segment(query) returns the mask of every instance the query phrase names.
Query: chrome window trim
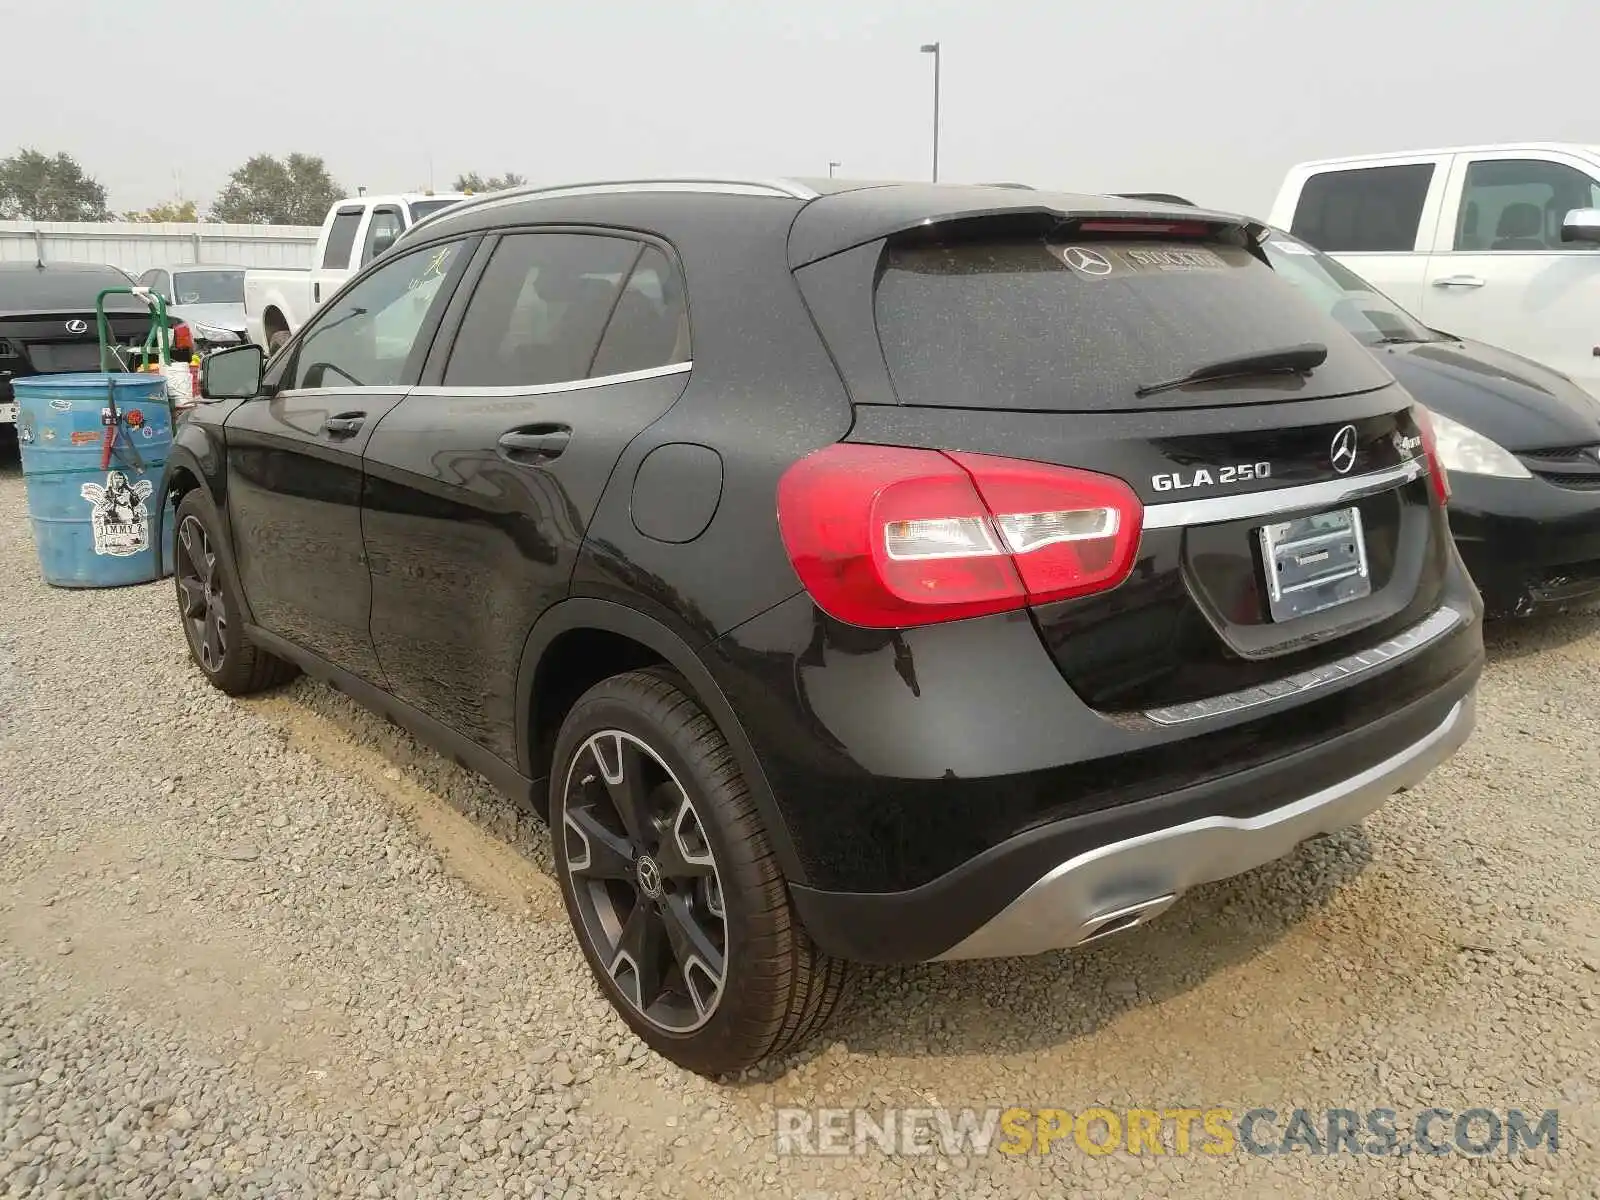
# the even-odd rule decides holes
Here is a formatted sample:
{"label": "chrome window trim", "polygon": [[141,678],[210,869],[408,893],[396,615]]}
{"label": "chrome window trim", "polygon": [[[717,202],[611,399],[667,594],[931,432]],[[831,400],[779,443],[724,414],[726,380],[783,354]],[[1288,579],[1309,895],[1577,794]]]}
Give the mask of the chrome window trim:
{"label": "chrome window trim", "polygon": [[689,372],[694,363],[690,360],[647,369],[549,384],[501,386],[419,386],[409,389],[410,394],[436,396],[501,397],[528,396],[568,392],[644,380]]}
{"label": "chrome window trim", "polygon": [[1390,665],[1415,653],[1459,626],[1466,619],[1454,607],[1442,607],[1421,621],[1381,643],[1326,664],[1257,686],[1181,704],[1146,710],[1144,716],[1156,724],[1170,726],[1227,715],[1293,696],[1301,696],[1333,683],[1345,681],[1382,666]]}
{"label": "chrome window trim", "polygon": [[1391,467],[1361,475],[1311,484],[1193,500],[1185,500],[1149,505],[1144,510],[1143,527],[1147,529],[1175,528],[1271,516],[1295,510],[1336,506],[1416,480],[1427,471],[1425,459],[1413,458]]}

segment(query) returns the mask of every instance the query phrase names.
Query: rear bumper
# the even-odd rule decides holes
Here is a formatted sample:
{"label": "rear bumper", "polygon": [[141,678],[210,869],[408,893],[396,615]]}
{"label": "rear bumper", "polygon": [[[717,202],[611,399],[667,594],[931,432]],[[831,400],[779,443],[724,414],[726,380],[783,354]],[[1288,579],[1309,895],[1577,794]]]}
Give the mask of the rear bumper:
{"label": "rear bumper", "polygon": [[1527,614],[1542,608],[1556,608],[1600,598],[1600,492],[1558,487],[1540,478],[1515,480],[1453,474],[1449,520],[1455,542],[1492,615]]}
{"label": "rear bumper", "polygon": [[1341,782],[1252,818],[1208,817],[1102,846],[1060,864],[1038,879],[1009,905],[940,957],[946,959],[1017,956],[1073,947],[1143,923],[1161,912],[1191,887],[1240,874],[1286,855],[1304,840],[1345,829],[1361,821],[1394,793],[1415,785],[1466,741],[1475,724],[1475,692],[1453,705],[1443,721],[1418,742]]}
{"label": "rear bumper", "polygon": [[[1476,684],[1481,668],[1481,649],[1446,684],[1374,721],[1284,757],[1155,797],[1056,821],[1021,832],[922,886],[894,892],[850,892],[791,886],[801,920],[820,946],[839,957],[882,963],[1030,954],[1080,944],[1102,934],[1147,920],[1192,886],[1240,873],[1284,855],[1306,838],[1347,827],[1361,820],[1395,792],[1418,782],[1465,741],[1474,726]],[[1461,632],[1476,641],[1479,626]]]}

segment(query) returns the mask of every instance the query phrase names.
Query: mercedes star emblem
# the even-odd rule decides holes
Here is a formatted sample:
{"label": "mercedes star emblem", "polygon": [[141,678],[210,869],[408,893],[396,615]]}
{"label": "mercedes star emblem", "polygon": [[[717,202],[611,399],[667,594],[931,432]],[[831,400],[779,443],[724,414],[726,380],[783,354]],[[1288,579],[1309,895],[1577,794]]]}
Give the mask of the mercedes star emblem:
{"label": "mercedes star emblem", "polygon": [[1100,253],[1076,246],[1063,249],[1061,253],[1064,261],[1073,269],[1090,276],[1102,276],[1110,274],[1113,269],[1111,262]]}
{"label": "mercedes star emblem", "polygon": [[1357,433],[1353,424],[1347,424],[1338,430],[1333,439],[1330,450],[1330,461],[1335,471],[1341,475],[1348,474],[1355,464],[1357,453]]}
{"label": "mercedes star emblem", "polygon": [[635,864],[637,881],[643,894],[652,900],[659,899],[662,893],[662,879],[660,869],[655,860],[647,855],[639,857]]}
{"label": "mercedes star emblem", "polygon": [[65,327],[67,331],[72,334],[85,334],[88,330],[88,324],[85,320],[79,319],[74,319],[66,322]]}

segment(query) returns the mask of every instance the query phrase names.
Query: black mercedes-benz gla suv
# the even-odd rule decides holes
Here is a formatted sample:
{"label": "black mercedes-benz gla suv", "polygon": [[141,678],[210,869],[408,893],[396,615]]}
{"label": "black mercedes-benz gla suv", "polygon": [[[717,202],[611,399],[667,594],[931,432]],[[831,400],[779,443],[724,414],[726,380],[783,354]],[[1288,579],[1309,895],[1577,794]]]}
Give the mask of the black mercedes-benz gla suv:
{"label": "black mercedes-benz gla suv", "polygon": [[1480,602],[1452,546],[1427,417],[1373,356],[1265,264],[1259,225],[1211,211],[993,187],[692,179],[515,190],[466,202],[420,223],[333,297],[269,363],[248,346],[206,360],[205,404],[180,432],[164,485],[177,502],[177,599],[194,660],[220,689],[240,694],[310,671],[546,812],[572,926],[604,993],[645,1041],[680,1064],[714,1075],[754,1064],[817,1029],[840,997],[845,961],[902,962],[1033,953],[1080,945],[1151,920],[1187,889],[1282,856],[1304,839],[1351,825],[1448,756],[1470,733],[1482,656]]}

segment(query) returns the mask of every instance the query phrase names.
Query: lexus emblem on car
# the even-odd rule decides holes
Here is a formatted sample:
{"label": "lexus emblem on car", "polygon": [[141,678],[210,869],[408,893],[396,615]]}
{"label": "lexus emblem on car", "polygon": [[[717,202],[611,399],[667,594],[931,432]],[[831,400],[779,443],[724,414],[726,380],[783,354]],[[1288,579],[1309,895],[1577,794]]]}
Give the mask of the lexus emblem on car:
{"label": "lexus emblem on car", "polygon": [[1113,268],[1111,262],[1104,256],[1097,252],[1079,247],[1067,247],[1061,251],[1063,260],[1073,269],[1085,274],[1095,276],[1102,276],[1110,274]]}
{"label": "lexus emblem on car", "polygon": [[1357,434],[1353,424],[1347,424],[1338,430],[1332,441],[1330,451],[1330,460],[1334,470],[1341,475],[1348,474],[1355,464],[1357,453]]}
{"label": "lexus emblem on car", "polygon": [[85,320],[79,319],[74,319],[66,322],[65,329],[72,334],[85,334],[88,330],[88,324]]}

